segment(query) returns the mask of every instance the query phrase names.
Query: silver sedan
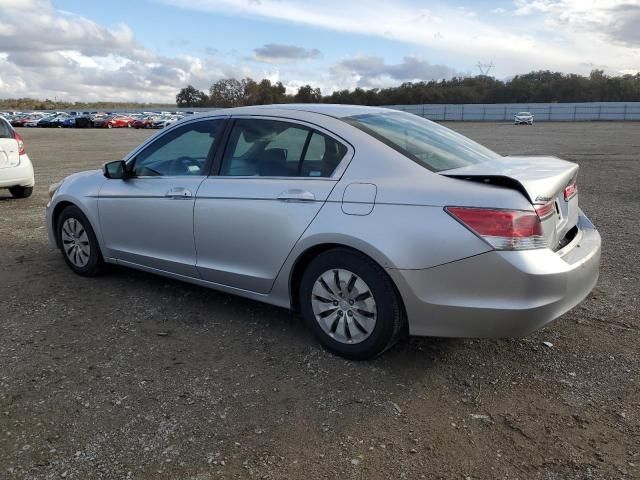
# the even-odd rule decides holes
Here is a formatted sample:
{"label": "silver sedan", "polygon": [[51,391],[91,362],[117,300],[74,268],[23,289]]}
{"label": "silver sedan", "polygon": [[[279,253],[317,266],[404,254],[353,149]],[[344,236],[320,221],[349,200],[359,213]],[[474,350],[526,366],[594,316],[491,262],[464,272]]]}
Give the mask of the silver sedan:
{"label": "silver sedan", "polygon": [[299,311],[308,325],[325,348],[351,359],[365,359],[382,353],[404,335],[471,337],[521,336],[538,329],[581,302],[597,283],[601,237],[578,206],[577,164],[550,157],[504,157],[442,126],[410,114],[380,108],[328,105],[282,105],[228,109],[191,116],[156,134],[122,159],[105,164],[103,169],[78,173],[51,187],[46,220],[51,245],[60,249],[68,266],[79,275],[94,276],[107,264],[123,265]]}

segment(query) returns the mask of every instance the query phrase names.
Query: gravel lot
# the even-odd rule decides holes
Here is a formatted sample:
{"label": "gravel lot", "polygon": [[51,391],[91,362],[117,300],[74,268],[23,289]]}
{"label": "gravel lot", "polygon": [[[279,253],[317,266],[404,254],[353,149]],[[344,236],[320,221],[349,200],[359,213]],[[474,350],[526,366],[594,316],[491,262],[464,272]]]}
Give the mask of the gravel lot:
{"label": "gravel lot", "polygon": [[68,174],[119,158],[150,134],[143,130],[20,130],[36,169],[37,188],[28,200],[13,200],[5,190],[0,193],[0,479],[83,479],[338,478],[571,479],[640,478],[640,268],[640,123],[541,123],[531,127],[484,123],[456,123],[447,125],[504,154],[551,154],[580,163],[580,203],[604,237],[600,284],[583,304],[528,338],[491,340],[411,339],[373,362],[350,363],[321,350],[296,315],[273,307],[135,271],[116,269],[94,280],[75,276],[65,265],[59,252],[48,249],[43,221],[48,186]]}

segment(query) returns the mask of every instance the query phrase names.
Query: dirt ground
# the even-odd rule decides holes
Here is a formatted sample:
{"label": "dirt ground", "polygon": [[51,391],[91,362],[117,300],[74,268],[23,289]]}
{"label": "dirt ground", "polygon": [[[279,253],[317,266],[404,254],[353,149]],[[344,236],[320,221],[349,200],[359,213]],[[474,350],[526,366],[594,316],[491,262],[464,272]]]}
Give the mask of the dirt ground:
{"label": "dirt ground", "polygon": [[116,269],[97,279],[77,277],[66,267],[59,252],[48,249],[43,221],[48,185],[73,172],[96,167],[108,160],[117,159],[149,135],[149,131],[21,129],[29,153],[35,165],[37,186],[31,199],[16,201],[0,190],[0,479],[178,479],[243,478],[438,479],[640,479],[640,240],[640,123],[541,123],[531,127],[486,123],[449,123],[451,127],[504,154],[551,154],[580,163],[580,204],[603,234],[603,250],[600,283],[584,303],[540,331],[524,339],[473,340],[413,338],[374,361],[355,364],[324,352],[292,312],[132,270]]}

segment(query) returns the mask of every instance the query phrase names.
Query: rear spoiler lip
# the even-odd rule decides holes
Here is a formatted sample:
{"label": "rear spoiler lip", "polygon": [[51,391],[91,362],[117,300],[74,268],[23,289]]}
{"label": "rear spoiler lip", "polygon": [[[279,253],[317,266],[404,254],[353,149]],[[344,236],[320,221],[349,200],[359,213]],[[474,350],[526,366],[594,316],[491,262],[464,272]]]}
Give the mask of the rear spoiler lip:
{"label": "rear spoiler lip", "polygon": [[[532,204],[536,203],[531,197],[521,182],[511,177],[498,175],[463,175],[449,174],[442,172],[439,173],[446,177],[453,178],[480,183],[486,183],[490,185],[513,189],[518,191],[526,197]],[[540,199],[538,203],[547,203],[541,200]]]}
{"label": "rear spoiler lip", "polygon": [[553,199],[557,192],[576,181],[579,171],[579,164],[552,156],[543,156],[515,155],[513,156],[505,156],[494,162],[484,162],[454,169],[441,171],[436,173],[448,177],[509,188],[520,192],[534,205],[543,204]]}

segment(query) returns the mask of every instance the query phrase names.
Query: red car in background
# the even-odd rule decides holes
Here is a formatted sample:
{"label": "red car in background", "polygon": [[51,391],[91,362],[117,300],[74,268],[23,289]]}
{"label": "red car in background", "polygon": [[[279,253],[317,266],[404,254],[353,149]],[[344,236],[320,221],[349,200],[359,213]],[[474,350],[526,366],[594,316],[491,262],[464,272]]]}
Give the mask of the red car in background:
{"label": "red car in background", "polygon": [[94,127],[99,128],[122,128],[126,127],[129,128],[133,127],[134,119],[131,117],[119,115],[111,116],[100,119],[94,121]]}
{"label": "red car in background", "polygon": [[138,119],[137,119],[133,122],[132,126],[137,129],[142,128],[148,129],[153,127],[154,119],[153,117],[146,117]]}
{"label": "red car in background", "polygon": [[38,116],[26,115],[22,115],[16,117],[10,122],[13,127],[23,127],[25,123],[36,119],[37,118],[41,118]]}

